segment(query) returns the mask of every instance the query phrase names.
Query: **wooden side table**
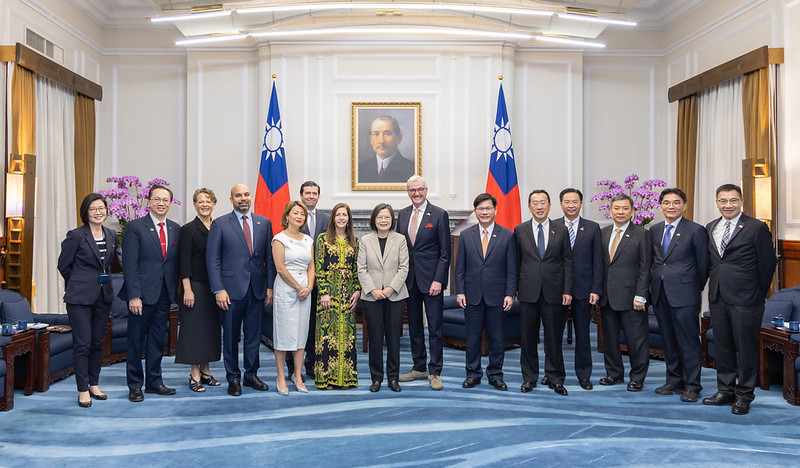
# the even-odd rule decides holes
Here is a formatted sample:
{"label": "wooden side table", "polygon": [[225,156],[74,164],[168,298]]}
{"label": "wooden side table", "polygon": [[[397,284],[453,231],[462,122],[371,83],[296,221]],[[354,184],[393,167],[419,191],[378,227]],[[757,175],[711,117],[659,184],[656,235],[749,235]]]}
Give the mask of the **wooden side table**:
{"label": "wooden side table", "polygon": [[770,381],[767,350],[781,353],[783,358],[783,396],[788,403],[794,405],[800,405],[800,403],[797,398],[797,384],[794,363],[798,355],[798,343],[790,340],[792,333],[770,326],[762,326],[759,338],[759,384],[761,389],[769,391]]}
{"label": "wooden side table", "polygon": [[36,349],[35,330],[27,330],[8,336],[12,341],[3,348],[3,358],[6,363],[7,371],[5,382],[5,395],[8,395],[6,410],[13,409],[14,402],[13,397],[14,388],[15,358],[19,356],[25,356],[25,381],[23,387],[25,396],[33,394],[34,388],[35,359]]}

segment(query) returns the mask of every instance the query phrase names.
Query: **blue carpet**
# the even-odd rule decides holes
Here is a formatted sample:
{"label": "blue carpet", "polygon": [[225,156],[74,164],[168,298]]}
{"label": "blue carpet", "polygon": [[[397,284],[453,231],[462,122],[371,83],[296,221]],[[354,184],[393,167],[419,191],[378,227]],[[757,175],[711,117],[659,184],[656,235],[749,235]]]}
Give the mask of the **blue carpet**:
{"label": "blue carpet", "polygon": [[[55,383],[48,392],[26,397],[17,390],[14,411],[0,414],[0,466],[192,466],[477,466],[482,465],[572,467],[579,466],[697,466],[797,466],[800,455],[800,410],[785,403],[778,385],[767,391],[758,390],[749,416],[733,416],[728,408],[681,403],[678,396],[659,396],[652,391],[664,382],[665,363],[653,359],[643,393],[626,392],[625,386],[603,387],[596,384],[604,374],[601,354],[594,353],[593,391],[581,390],[572,372],[573,346],[564,344],[569,396],[562,397],[540,386],[527,394],[520,393],[519,349],[507,351],[504,370],[509,392],[496,391],[484,379],[478,388],[467,390],[460,388],[465,375],[463,351],[445,348],[444,391],[434,392],[422,381],[402,384],[403,392],[394,394],[384,386],[379,393],[369,393],[370,381],[366,354],[358,353],[359,388],[348,390],[318,391],[309,384],[310,393],[281,396],[274,391],[275,368],[272,353],[262,345],[260,376],[272,387],[266,394],[247,388],[239,399],[227,396],[225,384],[200,394],[188,390],[188,366],[175,365],[172,358],[164,359],[164,381],[178,390],[175,396],[162,397],[146,394],[144,403],[128,403],[124,362],[102,369],[101,388],[109,394],[109,401],[95,401],[91,409],[78,408],[74,377]],[[401,374],[411,368],[408,335],[401,342]],[[715,371],[703,369],[704,397],[715,392]],[[211,365],[216,377],[225,377],[221,362]]]}

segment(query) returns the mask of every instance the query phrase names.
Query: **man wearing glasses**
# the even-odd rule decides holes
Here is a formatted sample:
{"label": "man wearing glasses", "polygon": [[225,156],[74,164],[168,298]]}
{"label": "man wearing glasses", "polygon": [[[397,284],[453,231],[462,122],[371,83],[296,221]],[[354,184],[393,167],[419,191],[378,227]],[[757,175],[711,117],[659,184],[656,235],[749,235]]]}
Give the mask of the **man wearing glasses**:
{"label": "man wearing glasses", "polygon": [[[146,392],[161,395],[174,395],[176,390],[165,386],[162,379],[161,363],[167,330],[170,306],[175,298],[178,281],[177,262],[180,225],[166,218],[173,199],[172,191],[164,185],[153,185],[148,194],[148,214],[127,224],[122,240],[123,254],[122,265],[124,284],[119,294],[120,298],[128,303],[127,379],[130,402],[143,402],[142,384]],[[146,352],[145,369],[143,373],[141,355],[144,348]]]}
{"label": "man wearing glasses", "polygon": [[701,305],[701,293],[708,278],[709,258],[707,235],[702,226],[683,217],[687,199],[685,194],[680,188],[666,188],[659,195],[659,204],[665,220],[654,225],[649,231],[653,252],[650,280],[650,296],[664,343],[665,359],[667,371],[665,384],[655,389],[655,393],[662,395],[680,394],[682,402],[696,402],[699,398],[702,387],[700,383],[701,371],[701,345],[699,337],[698,317]]}
{"label": "man wearing glasses", "polygon": [[715,406],[732,405],[732,414],[746,415],[753,399],[758,370],[759,335],[765,306],[765,298],[770,286],[777,260],[771,234],[766,224],[742,213],[742,192],[740,187],[732,184],[724,184],[716,190],[717,207],[722,216],[707,225],[710,268],[708,295],[715,346],[717,377],[717,394],[703,400],[703,404]]}
{"label": "man wearing glasses", "polygon": [[[424,178],[415,174],[407,180],[407,192],[412,204],[398,212],[397,232],[405,236],[408,244],[409,256],[409,270],[406,282],[409,292],[407,306],[413,365],[412,371],[399,377],[400,382],[429,379],[431,389],[440,391],[443,387],[440,377],[443,360],[442,316],[443,312],[443,298],[442,289],[446,287],[451,257],[449,217],[446,211],[427,202],[427,188]],[[426,351],[424,337],[423,303],[428,324],[430,359],[426,369]]]}

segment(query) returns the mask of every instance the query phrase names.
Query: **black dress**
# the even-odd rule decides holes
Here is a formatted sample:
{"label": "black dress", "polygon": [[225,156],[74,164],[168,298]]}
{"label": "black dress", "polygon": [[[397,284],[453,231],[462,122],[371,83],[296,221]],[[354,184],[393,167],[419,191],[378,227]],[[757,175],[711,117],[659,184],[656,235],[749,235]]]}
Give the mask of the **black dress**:
{"label": "black dress", "polygon": [[216,304],[215,298],[210,289],[205,257],[208,229],[197,216],[194,220],[181,227],[179,247],[179,278],[189,278],[195,298],[195,305],[191,308],[184,306],[182,293],[179,302],[181,312],[179,333],[175,363],[197,365],[220,360],[221,350],[221,331],[219,310]]}

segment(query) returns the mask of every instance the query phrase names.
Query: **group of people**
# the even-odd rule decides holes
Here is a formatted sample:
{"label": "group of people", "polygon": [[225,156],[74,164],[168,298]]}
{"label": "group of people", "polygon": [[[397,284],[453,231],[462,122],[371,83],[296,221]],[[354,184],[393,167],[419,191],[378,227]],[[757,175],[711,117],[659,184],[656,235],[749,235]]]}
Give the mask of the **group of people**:
{"label": "group of people", "polygon": [[[301,184],[299,201],[288,202],[279,223],[285,229],[273,237],[272,221],[251,211],[253,195],[245,184],[231,188],[232,212],[211,220],[217,200],[211,189],[199,188],[192,198],[198,217],[182,227],[166,218],[173,198],[170,188],[156,184],[148,194],[149,214],[127,224],[122,241],[124,284],[119,294],[129,307],[127,377],[130,401],[143,401],[143,393],[175,394],[161,379],[161,362],[170,305],[176,297],[182,309],[176,362],[191,365],[189,388],[197,393],[219,384],[208,366],[223,357],[229,395],[242,395],[242,385],[264,392],[269,386],[258,378],[262,309],[272,303],[277,393],[288,396],[287,370],[295,392],[307,393],[302,367],[318,389],[357,387],[355,307],[361,300],[369,341],[370,392],[380,391],[385,375],[391,391],[400,392],[400,383],[427,379],[432,390],[441,390],[443,298],[451,262],[449,213],[429,202],[424,178],[413,175],[406,184],[411,204],[397,213],[385,202],[374,207],[369,220],[370,233],[356,240],[350,206],[340,202],[328,214],[316,208],[321,187],[311,180]],[[486,375],[491,386],[507,391],[504,374],[503,314],[520,302],[522,393],[530,392],[540,379],[539,330],[543,324],[545,359],[542,383],[560,395],[568,395],[562,341],[569,307],[575,328],[575,373],[581,388],[592,391],[589,328],[593,306],[600,309],[606,375],[598,381],[603,386],[625,382],[619,338],[622,329],[629,349],[630,368],[627,391],[642,391],[649,364],[647,307],[652,304],[664,341],[667,378],[654,392],[664,395],[680,394],[681,402],[697,402],[701,395],[699,321],[702,291],[707,283],[717,359],[717,392],[702,402],[709,405],[732,405],[733,414],[746,414],[754,397],[759,332],[765,298],[777,262],[770,232],[766,224],[742,213],[742,191],[737,185],[727,184],[716,189],[717,206],[722,216],[704,227],[683,217],[688,198],[679,188],[666,188],[658,198],[665,219],[647,230],[633,223],[634,203],[626,194],[616,195],[610,202],[611,225],[603,227],[580,216],[584,194],[571,187],[558,194],[563,217],[550,220],[551,196],[544,190],[532,190],[527,201],[532,218],[511,230],[494,223],[498,201],[489,193],[478,194],[473,203],[477,224],[462,231],[455,258],[454,279],[458,305],[465,309],[466,375],[462,388],[473,388],[482,382],[481,341],[485,331],[489,352]],[[115,233],[102,225],[108,215],[106,199],[90,193],[79,208],[84,225],[67,233],[57,267],[66,280],[65,300],[73,332],[75,373],[81,407],[91,406],[91,398],[106,399],[98,385],[105,326],[113,294],[108,272],[117,247]],[[404,308],[407,312],[413,367],[400,375],[399,348]],[[240,335],[244,354],[244,376],[238,364]]]}

